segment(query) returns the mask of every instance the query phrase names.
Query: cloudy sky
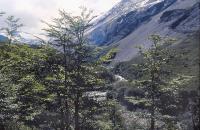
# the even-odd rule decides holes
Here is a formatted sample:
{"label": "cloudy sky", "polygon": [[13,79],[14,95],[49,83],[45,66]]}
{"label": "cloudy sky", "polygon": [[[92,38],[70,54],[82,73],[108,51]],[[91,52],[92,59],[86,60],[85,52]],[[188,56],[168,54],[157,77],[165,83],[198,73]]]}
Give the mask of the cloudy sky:
{"label": "cloudy sky", "polygon": [[[39,21],[43,20],[48,21],[52,18],[57,16],[58,12],[58,9],[63,9],[72,13],[77,14],[78,14],[80,10],[79,8],[80,6],[84,6],[90,9],[94,10],[95,14],[99,15],[107,11],[120,1],[121,0],[0,0],[0,11],[3,11],[7,13],[7,15],[14,15],[17,17],[21,18],[21,22],[26,26],[22,30],[30,33],[35,34],[41,33],[41,29],[44,25]],[[0,23],[1,25],[2,23],[2,17]]]}

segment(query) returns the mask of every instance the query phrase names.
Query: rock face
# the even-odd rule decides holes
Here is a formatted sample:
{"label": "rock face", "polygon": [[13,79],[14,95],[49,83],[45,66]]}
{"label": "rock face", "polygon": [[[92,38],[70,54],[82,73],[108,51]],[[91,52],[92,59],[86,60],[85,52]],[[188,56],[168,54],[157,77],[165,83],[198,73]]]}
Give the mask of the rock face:
{"label": "rock face", "polygon": [[125,37],[136,29],[141,25],[146,22],[147,22],[155,15],[167,8],[175,2],[177,1],[175,0],[122,0],[118,5],[109,11],[107,15],[103,16],[101,20],[97,23],[93,29],[89,39],[93,42],[100,45],[109,44],[120,40]]}
{"label": "rock face", "polygon": [[95,24],[93,28],[88,31],[89,40],[93,43],[100,45],[109,45],[116,44],[119,51],[115,58],[114,62],[126,61],[131,59],[137,54],[136,45],[145,43],[144,46],[149,48],[150,46],[148,39],[149,35],[154,34],[159,34],[163,36],[169,36],[179,38],[184,37],[188,34],[199,30],[200,24],[200,20],[199,22],[200,16],[200,3],[196,0],[123,0],[114,7],[106,14],[99,19]]}
{"label": "rock face", "polygon": [[196,3],[192,8],[186,9],[176,9],[164,12],[162,16],[160,17],[160,21],[165,23],[168,22],[173,21],[169,27],[172,29],[175,29],[176,31],[188,33],[186,32],[192,32],[200,28],[200,24],[198,24],[199,19],[198,15],[200,15],[200,3]]}

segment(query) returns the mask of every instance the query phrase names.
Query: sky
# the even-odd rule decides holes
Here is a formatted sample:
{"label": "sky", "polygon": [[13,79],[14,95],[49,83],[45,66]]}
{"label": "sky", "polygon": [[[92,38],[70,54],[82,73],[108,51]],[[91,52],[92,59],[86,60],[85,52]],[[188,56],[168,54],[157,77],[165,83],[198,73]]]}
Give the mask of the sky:
{"label": "sky", "polygon": [[[44,28],[44,24],[40,22],[42,21],[40,20],[48,21],[57,16],[58,16],[58,11],[59,9],[63,9],[73,14],[77,14],[81,12],[80,11],[79,7],[82,6],[86,7],[93,10],[95,15],[100,15],[105,12],[112,8],[115,4],[116,4],[121,0],[0,0],[0,11],[2,11],[6,12],[6,15],[13,15],[19,18],[21,18],[21,22],[25,25],[23,26],[22,31],[34,34],[35,35],[42,33],[42,28]],[[0,24],[2,25],[3,21],[2,17],[0,20]]]}

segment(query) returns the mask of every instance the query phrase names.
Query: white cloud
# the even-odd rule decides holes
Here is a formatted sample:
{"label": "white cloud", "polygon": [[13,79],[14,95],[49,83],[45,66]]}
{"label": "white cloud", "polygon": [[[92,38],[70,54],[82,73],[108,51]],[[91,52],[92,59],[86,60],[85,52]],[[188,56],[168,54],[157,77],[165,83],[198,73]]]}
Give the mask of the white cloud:
{"label": "white cloud", "polygon": [[[0,0],[0,11],[4,11],[9,15],[14,15],[17,17],[21,18],[21,21],[24,23],[25,27],[23,28],[23,32],[24,31],[35,34],[40,33],[43,26],[43,24],[39,21],[43,20],[48,21],[52,18],[57,16],[58,14],[58,9],[63,9],[67,11],[71,12],[75,14],[79,13],[79,8],[80,6],[84,6],[95,11],[93,12],[98,15],[109,10],[113,6],[121,0]],[[1,21],[0,21],[1,24],[3,22]]]}

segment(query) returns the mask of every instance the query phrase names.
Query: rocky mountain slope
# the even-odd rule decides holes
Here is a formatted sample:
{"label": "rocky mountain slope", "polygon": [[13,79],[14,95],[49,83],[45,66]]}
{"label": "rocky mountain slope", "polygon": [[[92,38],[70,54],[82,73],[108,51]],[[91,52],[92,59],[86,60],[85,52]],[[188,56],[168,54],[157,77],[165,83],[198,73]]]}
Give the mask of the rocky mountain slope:
{"label": "rocky mountain slope", "polygon": [[96,22],[94,27],[89,30],[89,37],[90,41],[96,44],[101,45],[106,45],[118,47],[119,51],[116,56],[113,63],[130,60],[137,55],[137,50],[134,46],[143,44],[146,48],[150,47],[150,43],[148,39],[149,35],[154,34],[159,34],[163,36],[167,36],[175,38],[179,40],[188,36],[192,33],[198,31],[200,26],[200,3],[196,0],[123,0],[119,3],[103,16]]}
{"label": "rocky mountain slope", "polygon": [[0,42],[4,42],[7,41],[7,37],[6,37],[2,35],[0,35]]}

